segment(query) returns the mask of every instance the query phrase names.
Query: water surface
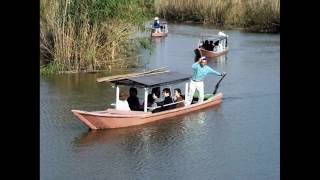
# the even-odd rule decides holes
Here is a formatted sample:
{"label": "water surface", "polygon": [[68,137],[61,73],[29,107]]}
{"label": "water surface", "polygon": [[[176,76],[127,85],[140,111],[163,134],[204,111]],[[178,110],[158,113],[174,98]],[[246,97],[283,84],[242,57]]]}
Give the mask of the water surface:
{"label": "water surface", "polygon": [[[79,74],[59,75],[52,77],[42,77],[40,81],[40,177],[44,180],[67,179],[87,180],[92,179],[219,179],[267,180],[280,178],[280,67],[280,34],[245,33],[235,30],[225,31],[229,36],[229,53],[225,56],[209,61],[209,66],[219,71],[224,71],[228,73],[220,85],[219,91],[223,92],[224,98],[221,105],[169,120],[128,128],[97,131],[89,131],[70,111],[71,109],[92,110],[103,110],[110,107],[110,103],[114,102],[115,89],[106,83],[96,83],[95,79],[103,74]],[[198,42],[199,34],[217,33],[217,30],[209,27],[190,25],[169,25],[169,37],[153,39],[155,50],[150,56],[148,52],[143,53],[146,68],[152,68],[166,66],[170,69],[181,72],[190,72],[194,56],[193,50]],[[213,88],[219,77],[213,75],[206,78],[205,83],[205,92],[212,92]],[[181,83],[178,87],[185,87]]]}

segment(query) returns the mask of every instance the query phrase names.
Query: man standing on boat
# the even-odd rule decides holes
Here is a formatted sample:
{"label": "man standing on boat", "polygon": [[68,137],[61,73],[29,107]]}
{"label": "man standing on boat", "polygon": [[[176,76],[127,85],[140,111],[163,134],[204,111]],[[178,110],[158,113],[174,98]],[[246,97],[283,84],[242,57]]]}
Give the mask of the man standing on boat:
{"label": "man standing on boat", "polygon": [[220,36],[227,37],[227,36],[223,31],[219,31],[218,36]]}
{"label": "man standing on boat", "polygon": [[158,17],[155,17],[154,20],[153,28],[155,28],[155,32],[158,33],[160,33],[161,32],[160,27],[160,22]]}
{"label": "man standing on boat", "polygon": [[209,74],[215,74],[219,76],[221,76],[225,74],[224,72],[222,73],[220,73],[207,66],[207,62],[206,57],[202,56],[204,57],[199,58],[199,60],[192,65],[193,73],[193,75],[190,84],[189,92],[185,103],[187,106],[191,104],[195,90],[198,90],[199,94],[199,98],[198,102],[200,103],[203,102],[204,96],[204,85],[203,81],[205,77]]}

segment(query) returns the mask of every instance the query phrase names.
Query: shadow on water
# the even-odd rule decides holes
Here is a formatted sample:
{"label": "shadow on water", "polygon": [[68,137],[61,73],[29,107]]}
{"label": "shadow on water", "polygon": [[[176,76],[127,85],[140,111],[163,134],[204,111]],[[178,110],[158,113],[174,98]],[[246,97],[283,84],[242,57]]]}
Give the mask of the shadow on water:
{"label": "shadow on water", "polygon": [[152,39],[152,43],[153,42],[157,44],[160,44],[165,42],[166,38],[167,37],[152,37],[151,41]]}
{"label": "shadow on water", "polygon": [[245,93],[243,94],[238,94],[237,96],[233,96],[227,95],[229,96],[225,96],[221,99],[223,99],[223,101],[234,100],[249,99],[250,98],[260,98],[268,96],[274,96],[278,94],[279,93],[271,93],[257,94],[259,95],[255,94],[251,94]]}

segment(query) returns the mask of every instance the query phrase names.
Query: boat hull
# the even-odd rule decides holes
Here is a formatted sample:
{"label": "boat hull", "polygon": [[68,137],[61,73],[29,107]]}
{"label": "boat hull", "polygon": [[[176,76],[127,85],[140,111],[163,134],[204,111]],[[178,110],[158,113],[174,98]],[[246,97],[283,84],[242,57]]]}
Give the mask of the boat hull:
{"label": "boat hull", "polygon": [[152,35],[150,36],[155,37],[163,37],[167,36],[168,33],[162,32],[158,33],[154,32],[150,34]]}
{"label": "boat hull", "polygon": [[220,56],[226,54],[228,51],[228,49],[225,49],[219,52],[210,51],[200,48],[198,48],[200,52],[201,57],[202,56],[206,56],[208,58],[212,58]]}
{"label": "boat hull", "polygon": [[156,121],[163,119],[169,119],[176,116],[185,114],[213,106],[221,103],[223,95],[222,93],[219,93],[214,96],[208,100],[207,100],[202,103],[190,104],[192,105],[156,113],[144,112],[136,112],[132,111],[124,114],[122,113],[116,113],[116,110],[113,112],[109,109],[105,111],[95,112],[89,112],[76,110],[72,110],[73,114],[82,122],[88,127],[95,130],[100,129],[107,129],[120,128],[139,125],[148,123]]}

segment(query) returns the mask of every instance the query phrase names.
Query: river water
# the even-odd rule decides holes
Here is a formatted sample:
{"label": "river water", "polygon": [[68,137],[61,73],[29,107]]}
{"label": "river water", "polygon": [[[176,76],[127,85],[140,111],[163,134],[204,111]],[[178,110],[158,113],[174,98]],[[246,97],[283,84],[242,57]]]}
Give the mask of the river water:
{"label": "river water", "polygon": [[[226,71],[227,75],[221,83],[219,91],[225,94],[221,105],[176,118],[168,121],[164,120],[140,126],[120,129],[96,131],[90,131],[69,111],[72,109],[89,110],[105,110],[115,99],[115,89],[109,84],[95,82],[96,78],[106,74],[78,74],[58,75],[51,77],[41,77],[40,82],[40,179],[45,180],[133,179],[202,179],[233,180],[237,179],[250,180],[271,180],[280,178],[280,34],[243,33],[237,30],[226,30],[225,33],[229,35],[229,46],[230,50],[226,56],[210,60],[208,65],[219,71]],[[199,34],[215,34],[219,31],[213,28],[194,25],[169,24],[169,35],[165,38],[152,39],[155,48],[152,54],[146,51],[142,52],[145,68],[153,68],[167,66],[171,70],[182,72],[191,72],[191,66],[194,61],[194,49],[198,41]],[[212,92],[213,88],[219,77],[213,75],[207,77],[205,81],[205,92]]]}

